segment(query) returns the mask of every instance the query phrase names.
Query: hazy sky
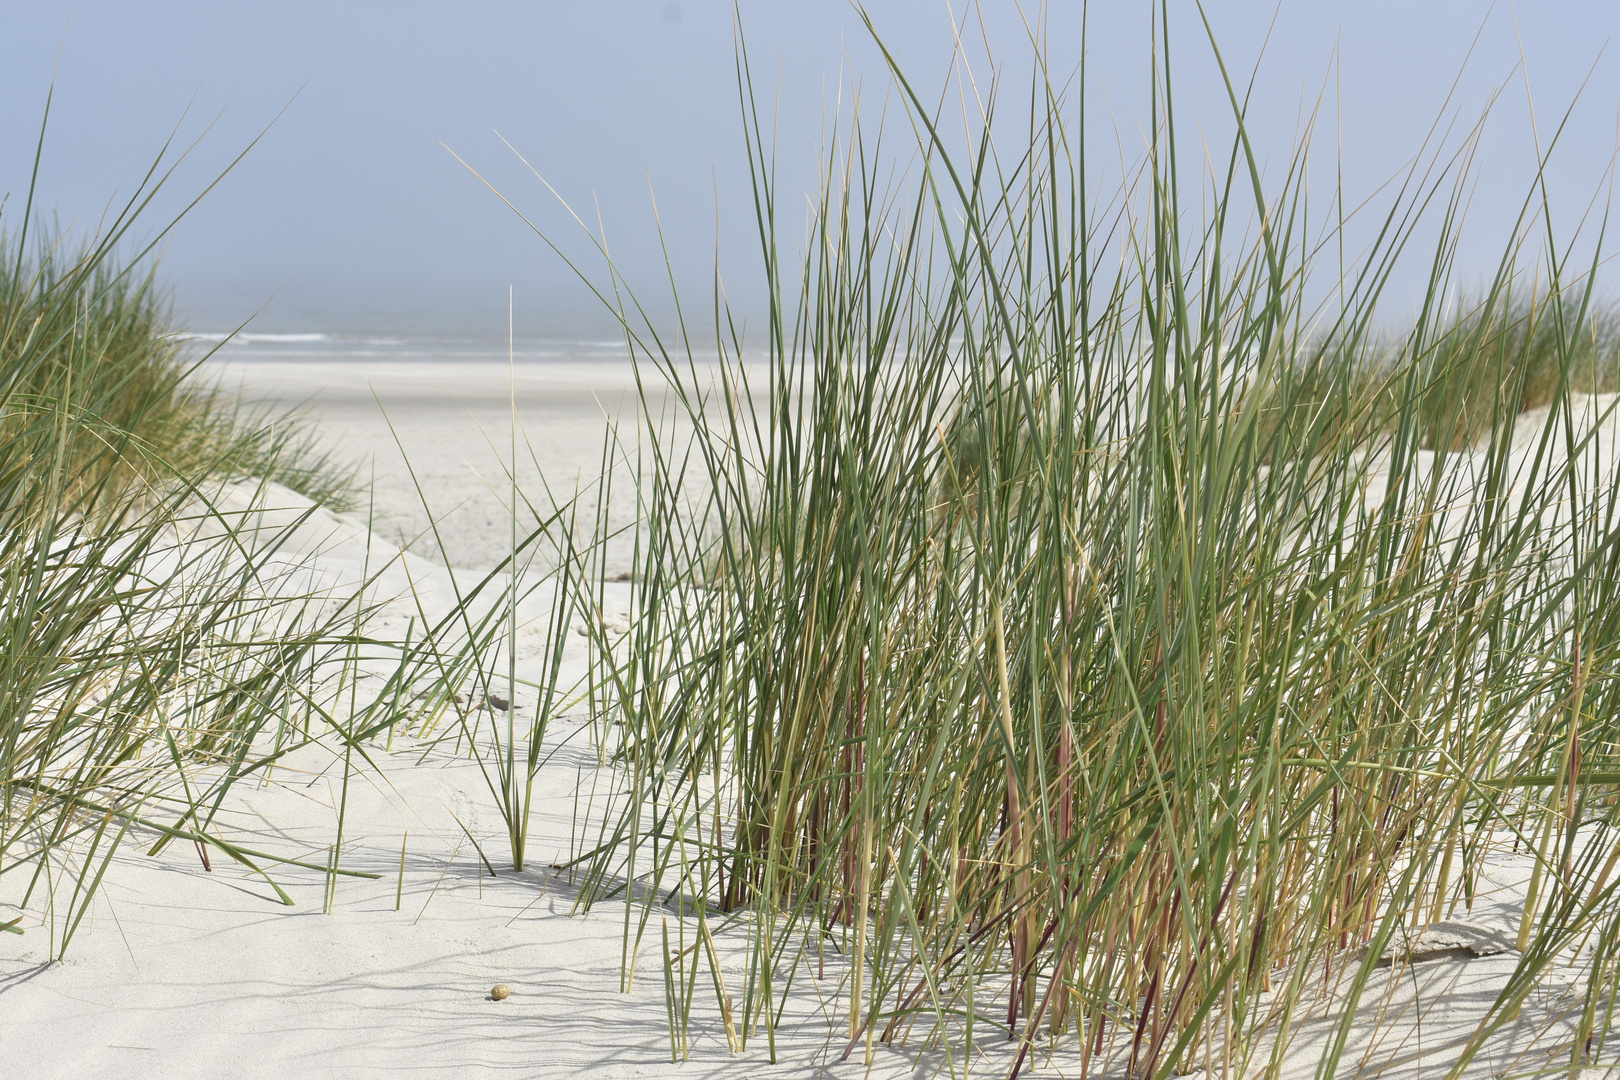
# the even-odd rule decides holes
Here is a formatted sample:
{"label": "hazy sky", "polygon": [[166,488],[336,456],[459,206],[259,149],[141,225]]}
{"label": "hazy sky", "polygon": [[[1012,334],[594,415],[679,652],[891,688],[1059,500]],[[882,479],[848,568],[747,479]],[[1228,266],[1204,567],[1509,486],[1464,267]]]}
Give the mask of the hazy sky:
{"label": "hazy sky", "polygon": [[[226,328],[268,302],[258,329],[504,331],[507,286],[515,288],[521,333],[564,336],[601,333],[603,318],[556,258],[439,143],[452,147],[574,251],[582,250],[554,199],[494,134],[501,132],[568,201],[605,222],[610,242],[632,278],[656,297],[663,275],[648,188],[655,193],[681,289],[707,308],[717,246],[730,293],[745,305],[754,291],[753,230],[738,115],[731,5],[720,0],[487,3],[146,3],[34,0],[8,4],[0,44],[0,187],[12,193],[4,215],[15,228],[53,66],[57,89],[39,182],[41,204],[65,221],[92,228],[111,197],[130,191],[177,122],[186,145],[218,117],[151,216],[154,228],[269,124],[265,138],[172,235],[163,266],[184,315],[196,329]],[[1540,0],[1517,7],[1467,0],[1212,0],[1207,6],[1228,62],[1246,71],[1277,14],[1258,86],[1255,133],[1276,160],[1287,157],[1302,103],[1327,90],[1325,145],[1340,148],[1348,198],[1369,195],[1416,151],[1456,83],[1452,107],[1470,122],[1502,91],[1479,159],[1468,258],[1483,279],[1531,179],[1535,146],[1519,59],[1521,42],[1543,142],[1590,74],[1552,173],[1557,224],[1567,233],[1603,186],[1615,151],[1620,57],[1605,49],[1620,28],[1620,5],[1610,0]],[[776,97],[783,188],[809,189],[825,109],[859,82],[869,115],[881,104],[888,77],[854,9],[838,0],[742,0],[741,12],[758,83]],[[1093,103],[1136,148],[1146,107],[1149,2],[1113,0],[1091,11]],[[909,73],[938,92],[949,74],[953,6],[942,0],[871,0],[867,10]],[[1193,3],[1169,3],[1184,121],[1217,130],[1229,118]],[[1029,46],[1018,4],[988,0],[974,11],[1010,85],[1028,81]],[[1080,3],[1047,4],[1053,63],[1066,68],[1078,61]]]}

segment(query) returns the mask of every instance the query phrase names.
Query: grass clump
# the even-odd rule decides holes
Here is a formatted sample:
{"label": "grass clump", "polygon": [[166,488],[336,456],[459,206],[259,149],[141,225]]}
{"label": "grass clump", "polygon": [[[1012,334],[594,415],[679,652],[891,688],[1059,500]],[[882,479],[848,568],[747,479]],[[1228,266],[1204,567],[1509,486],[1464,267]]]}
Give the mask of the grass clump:
{"label": "grass clump", "polygon": [[[60,477],[39,469],[33,476],[66,485],[60,495],[83,512],[115,504],[136,486],[162,485],[181,475],[254,476],[278,482],[328,505],[341,505],[348,476],[318,451],[299,425],[243,412],[222,394],[198,380],[155,279],[156,267],[120,266],[104,244],[68,254],[62,238],[50,234],[30,251],[26,235],[0,241],[0,433],[16,462],[58,460]],[[53,426],[40,420],[58,413],[72,416],[72,424]]]}
{"label": "grass clump", "polygon": [[[113,854],[133,830],[158,846],[181,836],[259,869],[275,859],[234,847],[211,830],[213,816],[230,786],[312,739],[311,720],[336,722],[324,683],[364,623],[364,593],[348,598],[300,593],[273,564],[278,537],[241,533],[241,515],[221,515],[213,503],[223,484],[247,476],[282,483],[330,503],[347,481],[295,425],[239,412],[216,392],[196,384],[150,270],[116,257],[132,217],[119,217],[107,234],[72,254],[56,235],[31,246],[26,229],[0,244],[0,779],[0,876],[27,875],[19,909],[47,893],[52,954],[66,950]],[[20,934],[22,915],[0,923]]]}
{"label": "grass clump", "polygon": [[[1430,207],[1457,221],[1467,177],[1425,160],[1377,230],[1378,241],[1319,304],[1317,256],[1343,235],[1309,236],[1303,148],[1279,176],[1262,174],[1231,83],[1235,133],[1194,211],[1176,163],[1175,106],[1161,65],[1145,159],[1115,200],[1090,189],[1083,100],[1069,101],[1038,64],[1011,151],[992,136],[1005,82],[976,102],[966,139],[954,142],[898,66],[891,75],[915,137],[910,168],[892,170],[856,114],[838,128],[796,265],[778,243],[778,200],[744,57],[740,71],[769,308],[763,370],[745,363],[742,335],[718,299],[722,331],[715,359],[616,308],[645,375],[672,386],[690,444],[650,414],[641,435],[643,522],[628,643],[595,659],[616,704],[624,809],[586,858],[585,900],[627,902],[627,956],[662,912],[698,924],[664,951],[673,1054],[683,1054],[699,989],[712,984],[733,1046],[774,1038],[791,987],[833,976],[849,1053],[906,1038],[959,1055],[1012,1037],[1011,1072],[1058,1047],[1095,1070],[1161,1077],[1199,1067],[1227,1076],[1276,1070],[1307,1018],[1331,1019],[1319,1075],[1334,1075],[1380,955],[1427,924],[1476,908],[1492,854],[1512,845],[1533,863],[1514,922],[1520,966],[1458,1054],[1460,1071],[1519,1010],[1552,963],[1586,937],[1620,941],[1614,679],[1620,660],[1620,566],[1610,440],[1617,340],[1611,315],[1593,313],[1591,277],[1549,248],[1542,289],[1526,297],[1510,252],[1472,308],[1450,311],[1452,235],[1443,229],[1416,326],[1391,340],[1379,315],[1384,284]],[[1602,1054],[1616,969],[1607,960],[1589,965],[1571,1066]],[[721,972],[709,934],[723,920],[748,939],[746,973]],[[1519,233],[1545,209],[1530,199]]]}

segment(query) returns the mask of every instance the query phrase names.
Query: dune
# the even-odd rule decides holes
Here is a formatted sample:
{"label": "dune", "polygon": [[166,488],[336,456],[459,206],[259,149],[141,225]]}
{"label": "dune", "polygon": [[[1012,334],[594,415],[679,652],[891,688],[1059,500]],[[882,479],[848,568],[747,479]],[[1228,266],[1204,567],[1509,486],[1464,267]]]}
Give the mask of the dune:
{"label": "dune", "polygon": [[[49,963],[59,926],[36,902],[22,937],[0,937],[0,1073],[20,1077],[318,1077],[490,1075],[640,1077],[1004,1075],[1017,1043],[981,1033],[972,1053],[877,1043],[843,1058],[850,1030],[832,1003],[844,990],[839,965],[781,964],[781,977],[798,977],[772,1042],[760,1031],[737,1053],[718,1009],[693,1017],[688,1062],[673,1064],[661,953],[665,933],[693,933],[670,908],[638,932],[639,907],[608,901],[583,914],[571,861],[624,782],[592,749],[578,705],[553,721],[534,794],[529,866],[514,872],[486,772],[459,741],[376,735],[346,758],[331,745],[310,745],[280,760],[257,785],[237,785],[219,810],[214,827],[234,844],[303,863],[264,867],[293,903],[288,907],[264,876],[214,851],[208,865],[190,844],[145,854],[159,835],[135,828],[116,852],[68,958]],[[517,369],[351,365],[243,365],[225,372],[252,402],[307,405],[338,452],[368,462],[367,517],[331,513],[282,487],[237,479],[213,493],[213,510],[250,549],[261,540],[300,587],[346,597],[365,579],[379,607],[371,632],[396,639],[415,621],[441,616],[501,558],[509,538],[504,471],[514,384],[520,421],[536,451],[519,482],[589,474],[598,466],[603,426],[634,392],[629,368],[532,365]],[[1465,916],[1400,935],[1373,974],[1345,1057],[1363,1075],[1440,1076],[1517,967],[1513,942],[1531,861],[1506,851],[1491,858],[1477,902]],[[1554,1066],[1575,1027],[1585,952],[1572,953],[1467,1073],[1502,1077]],[[1327,1039],[1340,983],[1328,982],[1284,1055],[1284,1078],[1310,1077]],[[520,606],[520,678],[538,680],[547,607],[543,589]],[[747,923],[721,932],[717,946],[735,1001],[743,997]],[[1034,1054],[1035,1075],[1081,1075],[1072,1039]],[[424,505],[448,508],[438,522],[443,548],[421,548],[428,521]],[[607,621],[629,606],[629,584],[605,585]],[[565,682],[584,674],[584,636],[564,656]],[[0,899],[17,904],[29,881],[17,872],[0,881]],[[353,683],[362,699],[387,676],[373,664]],[[503,709],[467,699],[475,723],[500,722]],[[345,822],[337,875],[327,874],[341,804]],[[1620,428],[1609,414],[1602,446],[1611,458]],[[1123,1075],[1120,1060],[1091,1064],[1091,1075]],[[520,688],[518,716],[535,707]]]}

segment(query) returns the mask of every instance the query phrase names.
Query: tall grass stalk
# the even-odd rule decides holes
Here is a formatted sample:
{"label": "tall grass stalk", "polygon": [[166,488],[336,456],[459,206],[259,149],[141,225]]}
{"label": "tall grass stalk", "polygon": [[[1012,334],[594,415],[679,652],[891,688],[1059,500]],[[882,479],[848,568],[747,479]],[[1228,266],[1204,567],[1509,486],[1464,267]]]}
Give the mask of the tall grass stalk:
{"label": "tall grass stalk", "polygon": [[[415,696],[426,703],[406,723],[404,731],[420,740],[424,754],[453,735],[456,747],[475,759],[505,824],[513,869],[525,870],[535,779],[546,761],[545,738],[552,720],[571,702],[578,685],[564,682],[563,662],[575,616],[599,609],[582,587],[583,575],[600,566],[600,554],[608,539],[605,495],[592,522],[580,523],[580,491],[566,498],[548,488],[531,499],[515,482],[520,442],[538,468],[535,451],[517,422],[515,395],[512,404],[511,461],[505,466],[511,541],[509,554],[496,566],[474,577],[453,571],[447,577],[454,599],[448,611],[434,619],[418,598],[416,620],[423,628],[420,642],[376,642],[380,652],[395,657],[397,686],[422,686]],[[534,600],[544,608],[539,624],[541,667],[533,680],[518,679],[520,607]],[[430,523],[426,534],[443,555],[446,548],[429,500],[413,468],[408,447],[398,445]],[[519,702],[525,690],[533,702]]]}

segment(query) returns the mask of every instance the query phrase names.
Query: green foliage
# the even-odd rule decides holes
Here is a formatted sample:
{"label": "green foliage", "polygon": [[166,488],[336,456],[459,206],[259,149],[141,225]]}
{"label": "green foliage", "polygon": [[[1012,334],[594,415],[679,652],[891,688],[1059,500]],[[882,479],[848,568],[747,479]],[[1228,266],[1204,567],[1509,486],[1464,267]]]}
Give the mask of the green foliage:
{"label": "green foliage", "polygon": [[121,217],[111,233],[70,257],[54,235],[30,249],[26,231],[0,243],[0,864],[0,874],[29,874],[24,906],[38,889],[50,893],[52,952],[66,950],[112,855],[134,828],[163,844],[180,835],[257,868],[270,857],[239,849],[211,833],[212,818],[230,785],[270,763],[335,718],[325,711],[332,668],[352,649],[365,615],[360,598],[338,604],[289,591],[270,565],[274,537],[235,538],[236,519],[218,516],[211,501],[221,482],[243,475],[277,480],[328,501],[341,494],[344,478],[318,453],[298,424],[244,413],[193,381],[152,276],[118,264],[113,246],[129,223]]}
{"label": "green foliage", "polygon": [[154,280],[155,265],[138,274],[135,267],[119,266],[105,246],[91,246],[69,257],[59,236],[48,235],[32,254],[25,250],[26,238],[0,238],[0,433],[12,464],[56,460],[62,473],[26,469],[33,484],[56,483],[75,510],[93,513],[127,495],[132,485],[150,488],[180,475],[254,476],[279,482],[323,502],[340,504],[347,477],[318,452],[303,425],[244,411],[197,379]]}
{"label": "green foliage", "polygon": [[[673,387],[691,443],[648,410],[640,445],[643,526],[627,645],[596,644],[598,681],[612,690],[627,798],[587,860],[586,902],[624,897],[634,943],[663,909],[696,921],[697,944],[664,948],[673,1050],[681,1054],[699,986],[712,985],[729,1034],[770,1041],[788,988],[836,970],[849,1047],[911,1037],[961,1053],[990,1028],[1021,1039],[1018,1061],[1050,1037],[1146,1077],[1197,1066],[1244,1076],[1275,1065],[1328,979],[1340,1028],[1320,1074],[1333,1075],[1366,978],[1389,941],[1474,903],[1487,854],[1516,839],[1535,859],[1517,974],[1461,1054],[1464,1065],[1583,934],[1620,934],[1616,669],[1620,669],[1620,544],[1606,427],[1617,375],[1615,319],[1589,312],[1590,284],[1550,254],[1545,290],[1522,298],[1511,258],[1462,313],[1445,309],[1454,237],[1439,238],[1425,308],[1411,332],[1391,342],[1377,331],[1382,284],[1431,204],[1457,217],[1467,177],[1419,169],[1325,319],[1318,316],[1301,149],[1277,181],[1262,175],[1241,124],[1199,216],[1176,173],[1169,77],[1160,82],[1148,158],[1117,200],[1096,200],[1070,102],[1040,76],[1030,86],[1028,144],[997,148],[994,95],[973,105],[984,126],[957,146],[897,67],[892,74],[916,136],[912,171],[891,172],[856,116],[838,130],[797,267],[777,242],[777,194],[744,60],[740,70],[770,311],[765,375],[753,374],[725,307],[717,368],[641,320],[633,298],[616,308],[639,364]],[[728,989],[708,933],[723,918],[749,937],[748,971]],[[1591,966],[1582,1034],[1602,1038],[1614,967]]]}

